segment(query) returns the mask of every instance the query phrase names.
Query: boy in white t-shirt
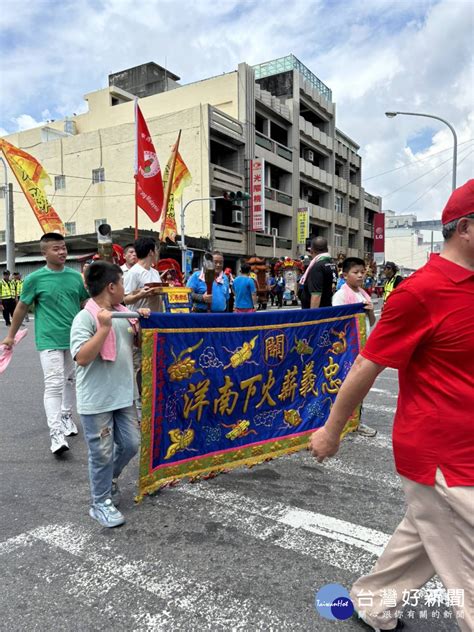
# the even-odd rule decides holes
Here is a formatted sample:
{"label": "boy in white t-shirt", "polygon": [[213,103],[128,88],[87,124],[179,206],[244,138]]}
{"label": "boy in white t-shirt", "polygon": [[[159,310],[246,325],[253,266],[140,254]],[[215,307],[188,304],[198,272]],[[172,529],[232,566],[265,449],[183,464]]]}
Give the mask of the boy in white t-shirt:
{"label": "boy in white t-shirt", "polygon": [[[370,331],[370,328],[374,326],[375,320],[374,308],[369,295],[362,289],[365,275],[365,265],[362,259],[354,257],[347,257],[342,264],[342,270],[345,283],[332,297],[332,305],[336,306],[359,303],[364,303],[366,312],[367,328],[367,335]],[[366,436],[375,436],[378,431],[360,422],[356,432]]]}
{"label": "boy in white t-shirt", "polygon": [[361,288],[364,282],[365,272],[365,265],[362,259],[354,257],[349,257],[344,260],[342,267],[343,275],[345,283],[332,297],[332,305],[336,306],[348,304],[364,303],[367,316],[368,325],[367,329],[368,333],[375,323],[375,317],[373,305],[369,295]]}

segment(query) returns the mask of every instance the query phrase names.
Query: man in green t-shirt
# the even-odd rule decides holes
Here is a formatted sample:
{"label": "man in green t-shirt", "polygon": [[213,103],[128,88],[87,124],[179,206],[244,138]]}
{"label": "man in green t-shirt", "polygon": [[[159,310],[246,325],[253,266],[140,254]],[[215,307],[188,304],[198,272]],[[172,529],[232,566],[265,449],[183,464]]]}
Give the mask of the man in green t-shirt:
{"label": "man in green t-shirt", "polygon": [[72,415],[75,369],[70,352],[70,332],[73,319],[80,310],[82,302],[89,299],[81,275],[72,269],[65,267],[67,249],[63,236],[56,233],[45,233],[40,240],[41,252],[46,261],[46,266],[32,273],[25,278],[21,295],[14,312],[10,329],[2,344],[10,348],[14,342],[14,338],[21,325],[30,305],[35,304],[35,339],[43,370],[45,386],[44,403],[51,439],[51,452],[56,455],[68,450],[69,446],[65,437],[77,434],[77,429],[72,419]]}

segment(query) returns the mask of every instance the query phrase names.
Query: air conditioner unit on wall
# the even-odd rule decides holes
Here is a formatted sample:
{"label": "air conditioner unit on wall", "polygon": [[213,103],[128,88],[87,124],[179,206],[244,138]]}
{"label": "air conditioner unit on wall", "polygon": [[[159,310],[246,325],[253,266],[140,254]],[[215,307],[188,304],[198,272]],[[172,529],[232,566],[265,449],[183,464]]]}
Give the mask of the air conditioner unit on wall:
{"label": "air conditioner unit on wall", "polygon": [[232,223],[235,224],[243,224],[243,211],[241,210],[233,210],[232,213]]}
{"label": "air conditioner unit on wall", "polygon": [[278,228],[271,228],[271,235],[276,237],[277,235],[278,237]]}
{"label": "air conditioner unit on wall", "polygon": [[314,152],[311,150],[307,150],[306,153],[306,160],[310,162],[313,162],[314,160]]}

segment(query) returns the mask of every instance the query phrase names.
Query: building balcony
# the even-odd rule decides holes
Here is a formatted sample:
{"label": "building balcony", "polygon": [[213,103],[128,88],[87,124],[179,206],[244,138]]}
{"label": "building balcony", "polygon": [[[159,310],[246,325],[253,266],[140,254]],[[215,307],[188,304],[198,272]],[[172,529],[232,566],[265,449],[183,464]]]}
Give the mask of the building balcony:
{"label": "building balcony", "polygon": [[[262,247],[273,248],[273,236],[263,233],[256,233],[256,245]],[[275,240],[275,245],[276,249],[291,250],[292,248],[292,240],[281,236],[277,236]]]}
{"label": "building balcony", "polygon": [[242,255],[246,253],[247,249],[247,241],[246,234],[243,230],[230,226],[214,224],[213,230],[214,234],[214,238],[213,249],[225,252],[229,254]]}
{"label": "building balcony", "polygon": [[359,250],[356,248],[347,248],[346,255],[348,257],[359,257],[360,255]]}
{"label": "building balcony", "polygon": [[306,80],[303,80],[300,85],[301,87],[301,91],[329,115],[333,116],[335,111],[334,103],[329,100],[316,88],[312,84]]}
{"label": "building balcony", "polygon": [[330,209],[309,203],[310,202],[300,199],[299,200],[299,208],[308,208],[310,219],[314,219],[323,221],[331,224],[333,220],[333,213]]}
{"label": "building balcony", "polygon": [[291,195],[273,188],[267,187],[265,189],[265,206],[266,210],[288,217],[293,217],[293,199]]}
{"label": "building balcony", "polygon": [[360,168],[361,162],[361,157],[356,153],[352,151],[349,151],[349,162],[358,168]]}
{"label": "building balcony", "polygon": [[293,154],[292,150],[285,146],[264,135],[259,132],[255,132],[255,144],[281,157],[290,162],[294,161],[293,160]]}
{"label": "building balcony", "polygon": [[339,191],[343,193],[347,193],[348,191],[349,185],[350,183],[344,178],[342,178],[338,176],[334,176],[334,187]]}
{"label": "building balcony", "polygon": [[364,191],[364,207],[374,212],[381,212],[382,199],[380,197],[374,196]]}
{"label": "building balcony", "polygon": [[349,195],[353,198],[358,200],[360,197],[360,187],[354,184],[350,183],[349,186]]}
{"label": "building balcony", "polygon": [[244,129],[242,123],[236,119],[217,109],[209,105],[209,124],[211,129],[223,136],[228,138],[229,137],[241,144],[245,143],[244,134]]}
{"label": "building balcony", "polygon": [[300,157],[299,162],[299,166],[300,174],[312,179],[326,187],[332,187],[333,180],[333,176],[328,172],[318,167]]}
{"label": "building balcony", "polygon": [[326,149],[332,152],[334,143],[332,138],[318,128],[314,126],[310,122],[305,120],[301,115],[299,118],[299,123],[300,133],[303,134]]}
{"label": "building balcony", "polygon": [[348,227],[353,230],[358,231],[359,231],[360,225],[359,218],[354,217],[349,215],[348,218]]}
{"label": "building balcony", "polygon": [[347,160],[349,151],[347,147],[341,141],[337,140],[335,140],[334,144],[334,148],[336,155],[337,155],[345,160]]}
{"label": "building balcony", "polygon": [[345,228],[348,226],[349,222],[349,216],[343,213],[337,212],[335,214],[335,223],[338,227],[342,227]]}
{"label": "building balcony", "polygon": [[245,189],[244,182],[244,176],[238,173],[217,165],[211,163],[210,168],[210,176],[211,188],[226,190],[237,191]]}
{"label": "building balcony", "polygon": [[291,112],[290,108],[277,97],[273,96],[270,92],[262,89],[260,85],[257,82],[255,85],[255,98],[267,107],[289,121],[292,119]]}
{"label": "building balcony", "polygon": [[292,196],[288,194],[273,188],[265,187],[265,198],[269,200],[274,200],[280,203],[287,205],[291,207],[292,205]]}

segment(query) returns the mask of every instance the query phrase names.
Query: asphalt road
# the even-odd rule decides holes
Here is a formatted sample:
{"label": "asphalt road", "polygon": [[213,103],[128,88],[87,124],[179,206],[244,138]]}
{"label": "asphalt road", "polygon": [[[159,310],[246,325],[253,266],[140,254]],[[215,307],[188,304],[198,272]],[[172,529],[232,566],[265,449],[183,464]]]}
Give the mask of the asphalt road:
{"label": "asphalt road", "polygon": [[[178,630],[189,631],[270,630],[361,631],[365,628],[353,621],[334,622],[323,619],[314,608],[315,593],[327,583],[338,583],[348,588],[359,575],[368,571],[404,513],[403,500],[391,453],[390,433],[398,386],[397,373],[390,369],[381,374],[366,400],[363,420],[380,431],[374,439],[351,435],[344,441],[339,456],[320,466],[306,451],[249,469],[242,469],[195,485],[181,484],[134,505],[137,461],[132,462],[122,476],[122,505],[128,523],[119,529],[105,530],[88,517],[89,495],[86,450],[82,434],[70,440],[71,450],[59,458],[51,456],[42,399],[42,375],[31,323],[29,336],[17,347],[11,365],[1,377],[0,390],[0,630],[17,631],[131,631]],[[458,629],[449,610],[424,606],[421,602],[418,607],[405,610],[406,632],[451,632]],[[2,322],[0,336],[7,330]]]}

